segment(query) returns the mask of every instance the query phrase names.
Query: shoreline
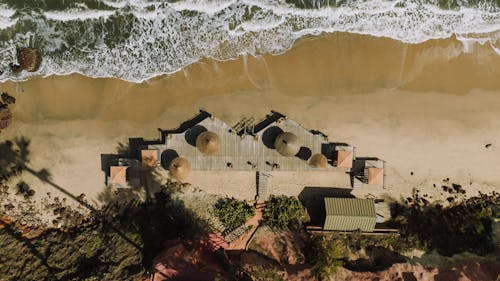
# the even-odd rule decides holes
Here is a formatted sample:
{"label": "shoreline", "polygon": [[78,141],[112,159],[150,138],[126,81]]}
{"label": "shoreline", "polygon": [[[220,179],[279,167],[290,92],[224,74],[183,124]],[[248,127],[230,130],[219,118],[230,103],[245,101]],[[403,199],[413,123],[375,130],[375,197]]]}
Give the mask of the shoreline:
{"label": "shoreline", "polygon": [[[500,113],[495,105],[500,104],[500,57],[492,55],[484,45],[469,53],[458,52],[459,44],[456,40],[439,40],[416,45],[410,45],[384,38],[338,33],[300,40],[290,51],[278,56],[243,57],[236,60],[222,62],[205,59],[171,75],[162,76],[139,84],[113,79],[94,79],[76,75],[37,78],[21,83],[5,83],[0,87],[16,97],[17,102],[13,109],[14,121],[0,136],[1,141],[23,136],[31,140],[31,166],[36,169],[48,168],[54,181],[74,195],[85,193],[92,204],[100,205],[99,196],[105,189],[100,154],[115,153],[118,145],[133,137],[158,138],[157,128],[173,128],[202,108],[214,114],[232,125],[245,116],[259,119],[272,109],[283,113],[308,128],[323,131],[334,141],[346,142],[356,147],[358,155],[378,157],[387,161],[387,193],[403,198],[410,195],[415,187],[425,193],[440,195],[433,185],[440,187],[443,178],[447,178],[464,186],[468,196],[493,190],[500,184],[500,176],[495,168],[500,166]],[[27,173],[20,178],[37,189],[37,194],[59,193]],[[493,143],[488,150],[483,146]]]}

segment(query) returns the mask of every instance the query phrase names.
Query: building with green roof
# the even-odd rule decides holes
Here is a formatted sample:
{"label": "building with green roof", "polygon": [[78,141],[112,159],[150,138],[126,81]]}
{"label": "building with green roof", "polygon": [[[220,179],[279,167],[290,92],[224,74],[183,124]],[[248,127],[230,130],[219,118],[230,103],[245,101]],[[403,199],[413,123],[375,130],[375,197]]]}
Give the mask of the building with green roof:
{"label": "building with green roof", "polygon": [[360,230],[364,232],[373,232],[376,222],[376,216],[374,200],[370,199],[346,198],[324,198],[326,213],[326,217],[323,229],[325,230],[346,231],[351,231]]}

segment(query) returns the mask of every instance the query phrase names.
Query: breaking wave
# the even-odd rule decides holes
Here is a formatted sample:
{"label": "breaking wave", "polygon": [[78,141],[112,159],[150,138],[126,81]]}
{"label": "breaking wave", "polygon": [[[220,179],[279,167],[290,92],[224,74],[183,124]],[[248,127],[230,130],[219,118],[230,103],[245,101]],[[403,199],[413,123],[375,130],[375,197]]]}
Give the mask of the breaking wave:
{"label": "breaking wave", "polygon": [[[433,1],[411,0],[384,1],[380,0],[266,0],[191,0],[169,1],[137,0],[77,0],[73,1],[15,0],[0,0],[0,69],[4,71],[0,76],[0,81],[13,80],[23,80],[35,75],[43,75],[79,73],[92,77],[113,77],[135,82],[140,82],[158,75],[175,72],[203,57],[208,57],[223,60],[235,58],[243,54],[281,53],[290,48],[297,39],[307,35],[316,35],[326,32],[346,32],[391,38],[407,43],[419,43],[432,39],[447,38],[453,35],[464,43],[464,52],[472,43],[489,44],[494,51],[500,54],[500,9],[497,2],[468,2],[437,0]],[[38,48],[43,56],[43,64],[37,72],[14,74],[9,71],[8,64],[16,60],[16,47],[31,46]]]}

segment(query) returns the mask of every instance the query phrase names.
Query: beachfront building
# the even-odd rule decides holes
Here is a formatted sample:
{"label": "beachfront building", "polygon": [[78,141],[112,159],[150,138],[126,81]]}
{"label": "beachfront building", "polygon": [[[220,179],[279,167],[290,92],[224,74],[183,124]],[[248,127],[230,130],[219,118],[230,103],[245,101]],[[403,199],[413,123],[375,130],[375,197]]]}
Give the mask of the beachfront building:
{"label": "beachfront building", "polygon": [[257,122],[252,118],[244,118],[234,126],[230,126],[218,118],[204,111],[200,111],[195,117],[184,122],[178,128],[171,130],[160,130],[161,139],[153,141],[141,140],[135,149],[131,144],[132,155],[137,155],[142,170],[153,170],[164,178],[192,184],[212,193],[250,200],[256,199],[265,200],[270,195],[297,195],[306,187],[336,187],[351,188],[350,170],[355,159],[354,148],[344,143],[330,143],[326,135],[318,131],[307,130],[296,122],[277,112],[273,112]]}
{"label": "beachfront building", "polygon": [[137,182],[141,182],[145,186],[152,182],[143,171],[154,171],[155,180],[176,181],[187,183],[213,194],[223,195],[248,200],[265,200],[271,195],[298,196],[304,190],[324,190],[328,188],[352,188],[353,182],[365,180],[364,173],[370,179],[366,184],[383,184],[383,171],[370,169],[380,167],[379,162],[367,163],[366,169],[361,169],[358,177],[353,178],[354,163],[357,163],[354,147],[342,142],[330,142],[325,134],[315,130],[309,130],[282,114],[274,111],[261,120],[256,122],[253,118],[244,118],[234,126],[230,126],[218,118],[205,111],[200,111],[197,115],[181,124],[178,128],[170,130],[159,129],[161,136],[159,140],[130,139],[129,147],[132,158],[119,158],[117,163],[113,162],[112,166],[128,166],[128,173],[132,175],[126,177],[130,186],[139,186]]}
{"label": "beachfront building", "polygon": [[366,180],[365,180],[367,184],[371,185],[382,186],[384,185],[384,162],[381,160],[367,160],[369,161],[365,161],[365,165],[364,172]]}
{"label": "beachfront building", "polygon": [[353,179],[353,187],[359,190],[365,189],[367,190],[377,188],[384,188],[385,180],[385,161],[377,158],[360,158],[355,161],[356,167],[352,169]]}
{"label": "beachfront building", "polygon": [[376,224],[377,218],[375,210],[375,204],[373,199],[345,198],[324,198],[326,216],[323,228],[323,230],[332,231],[352,231],[359,230],[363,232],[373,232]]}
{"label": "beachfront building", "polygon": [[110,171],[108,179],[108,183],[114,185],[123,186],[127,184],[127,166],[110,166]]}
{"label": "beachfront building", "polygon": [[353,165],[354,155],[354,148],[350,146],[336,146],[333,155],[333,165],[337,167],[343,167],[349,169],[351,169]]}

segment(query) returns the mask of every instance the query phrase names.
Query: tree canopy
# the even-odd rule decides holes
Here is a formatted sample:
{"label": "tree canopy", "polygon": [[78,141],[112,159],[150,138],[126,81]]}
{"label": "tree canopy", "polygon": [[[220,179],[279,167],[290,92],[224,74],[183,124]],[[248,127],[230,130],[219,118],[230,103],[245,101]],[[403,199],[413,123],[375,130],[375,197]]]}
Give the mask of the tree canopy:
{"label": "tree canopy", "polygon": [[255,215],[255,210],[253,206],[251,206],[245,202],[232,198],[223,198],[219,199],[215,205],[214,211],[216,216],[225,227],[225,233],[230,232],[242,225],[250,218]]}
{"label": "tree canopy", "polygon": [[342,245],[335,240],[323,237],[317,236],[312,236],[306,241],[305,250],[305,255],[307,260],[312,266],[311,270],[314,275],[320,280],[327,279],[335,270],[338,266],[342,266],[343,264],[344,253],[343,252]]}
{"label": "tree canopy", "polygon": [[263,221],[268,225],[272,227],[283,228],[295,227],[297,228],[301,226],[303,222],[307,221],[307,214],[304,208],[301,203],[298,199],[294,197],[282,196],[272,196],[267,202],[265,207],[263,211]]}
{"label": "tree canopy", "polygon": [[447,255],[451,255],[467,251],[482,255],[492,251],[494,247],[492,236],[493,209],[500,204],[500,196],[497,192],[491,195],[482,194],[478,197],[472,197],[462,202],[446,207],[436,204],[426,206],[394,204],[393,209],[393,218],[392,222],[394,226],[399,228],[402,236],[408,238],[415,238],[428,249],[436,249],[440,254]]}

